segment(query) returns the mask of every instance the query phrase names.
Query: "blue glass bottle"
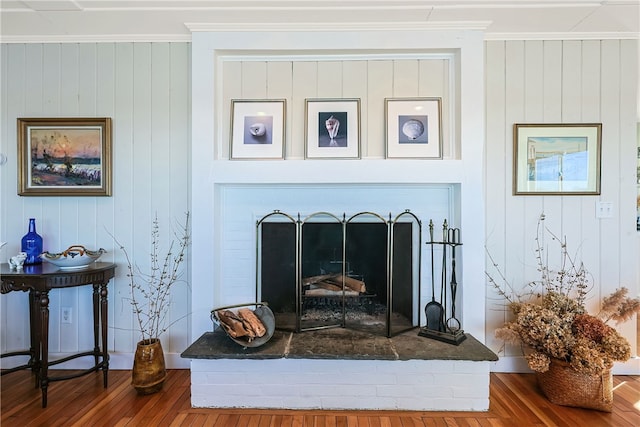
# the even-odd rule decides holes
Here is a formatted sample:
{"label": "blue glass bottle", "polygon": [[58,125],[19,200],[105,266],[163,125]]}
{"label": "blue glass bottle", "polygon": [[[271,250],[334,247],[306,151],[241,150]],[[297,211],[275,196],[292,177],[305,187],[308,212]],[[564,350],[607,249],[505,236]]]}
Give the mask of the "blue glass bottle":
{"label": "blue glass bottle", "polygon": [[36,231],[35,218],[30,218],[29,223],[29,232],[21,239],[21,250],[27,254],[27,258],[23,264],[27,265],[39,264],[43,262],[39,255],[43,252],[43,239]]}

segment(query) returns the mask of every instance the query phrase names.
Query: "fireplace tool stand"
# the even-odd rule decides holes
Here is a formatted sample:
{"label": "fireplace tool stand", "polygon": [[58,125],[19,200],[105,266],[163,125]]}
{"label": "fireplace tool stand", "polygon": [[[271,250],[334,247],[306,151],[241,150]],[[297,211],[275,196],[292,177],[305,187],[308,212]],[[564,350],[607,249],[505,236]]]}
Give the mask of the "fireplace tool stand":
{"label": "fireplace tool stand", "polygon": [[[457,280],[456,275],[456,248],[462,245],[459,228],[449,228],[446,218],[443,223],[443,234],[442,241],[434,241],[434,225],[431,219],[429,223],[430,241],[426,243],[430,246],[431,254],[431,272],[432,300],[425,306],[426,326],[420,328],[418,335],[451,344],[458,345],[465,340],[466,336],[456,315]],[[442,259],[440,293],[440,301],[435,300],[435,268],[434,247],[442,247]],[[449,265],[448,249],[451,249],[451,261]],[[449,266],[451,272],[449,284],[447,281]],[[450,302],[447,295],[447,286],[450,293]]]}

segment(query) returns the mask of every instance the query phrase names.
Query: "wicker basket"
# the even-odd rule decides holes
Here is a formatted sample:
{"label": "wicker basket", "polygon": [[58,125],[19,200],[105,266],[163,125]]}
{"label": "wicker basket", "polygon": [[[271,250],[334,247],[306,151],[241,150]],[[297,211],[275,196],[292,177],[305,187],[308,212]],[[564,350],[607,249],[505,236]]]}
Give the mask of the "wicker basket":
{"label": "wicker basket", "polygon": [[591,375],[576,372],[568,363],[552,358],[549,370],[543,373],[536,373],[539,385],[547,399],[555,404],[566,406],[594,409],[606,412],[611,412],[613,403],[613,378],[610,370],[606,370],[600,375]]}

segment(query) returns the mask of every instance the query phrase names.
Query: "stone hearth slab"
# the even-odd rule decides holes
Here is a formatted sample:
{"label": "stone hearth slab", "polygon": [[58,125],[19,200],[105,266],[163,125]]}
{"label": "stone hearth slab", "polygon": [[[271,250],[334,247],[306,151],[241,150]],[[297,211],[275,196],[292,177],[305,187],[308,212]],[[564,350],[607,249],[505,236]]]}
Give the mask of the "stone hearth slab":
{"label": "stone hearth slab", "polygon": [[387,360],[453,360],[476,361],[497,361],[498,356],[469,334],[460,345],[454,345],[424,337],[418,336],[418,328],[402,333],[390,338],[351,329],[333,328],[298,333],[276,330],[272,338],[264,345],[254,348],[240,346],[229,338],[221,329],[205,333],[182,353],[180,357],[192,359],[276,359],[280,358],[299,359]]}

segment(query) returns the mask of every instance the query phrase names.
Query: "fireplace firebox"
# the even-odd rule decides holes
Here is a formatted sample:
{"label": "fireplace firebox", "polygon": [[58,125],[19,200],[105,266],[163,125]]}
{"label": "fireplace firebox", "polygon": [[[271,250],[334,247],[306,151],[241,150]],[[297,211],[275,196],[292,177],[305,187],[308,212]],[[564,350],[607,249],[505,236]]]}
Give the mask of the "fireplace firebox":
{"label": "fireplace firebox", "polygon": [[360,212],[350,216],[339,216],[326,212],[317,212],[302,218],[301,213],[294,216],[276,210],[257,221],[256,244],[256,294],[257,300],[267,302],[275,314],[277,328],[297,332],[336,327],[356,329],[390,337],[419,325],[421,315],[420,304],[421,222],[415,215],[407,210],[394,217],[390,214],[386,217],[372,212]]}

